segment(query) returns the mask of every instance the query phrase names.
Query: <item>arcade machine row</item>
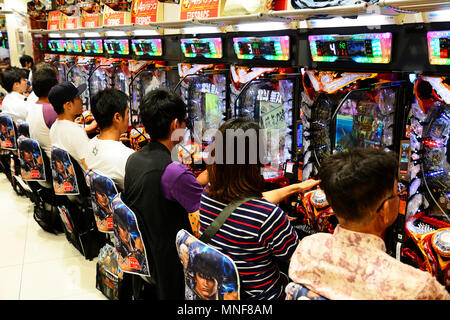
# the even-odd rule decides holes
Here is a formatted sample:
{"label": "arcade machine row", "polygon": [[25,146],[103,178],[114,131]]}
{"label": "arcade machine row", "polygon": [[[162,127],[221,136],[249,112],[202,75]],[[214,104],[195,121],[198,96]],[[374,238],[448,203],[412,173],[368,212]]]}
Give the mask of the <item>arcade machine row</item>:
{"label": "arcade machine row", "polygon": [[229,69],[225,63],[224,47],[226,43],[224,37],[215,35],[211,37],[192,38],[188,37],[180,39],[180,47],[183,54],[184,62],[178,64],[179,82],[173,91],[179,92],[186,104],[188,109],[187,126],[183,142],[178,145],[180,162],[186,165],[197,175],[206,169],[205,160],[205,148],[212,143],[215,132],[223,122],[229,118],[229,93],[228,87],[230,82],[229,75]]}
{"label": "arcade machine row", "polygon": [[[297,128],[294,121],[298,118],[298,101],[300,86],[298,68],[296,63],[297,33],[290,30],[284,30],[275,32],[265,32],[257,35],[246,33],[237,33],[231,35],[234,60],[231,66],[230,103],[232,117],[250,119],[259,122],[266,135],[267,147],[263,171],[267,191],[301,181],[302,162],[297,151]],[[291,219],[296,199],[290,199],[280,204]]]}
{"label": "arcade machine row", "polygon": [[450,165],[449,137],[450,133],[450,30],[431,29],[421,35],[422,39],[427,39],[428,61],[423,63],[428,67],[426,71],[416,77],[414,84],[415,99],[409,115],[409,139],[402,140],[401,160],[400,172],[408,183],[408,199],[406,211],[404,233],[398,235],[398,242],[401,248],[401,255],[400,260],[430,273],[450,291]]}
{"label": "arcade machine row", "polygon": [[167,38],[145,37],[147,38],[131,38],[131,50],[132,58],[129,62],[130,82],[129,86],[130,106],[130,147],[137,151],[150,141],[149,135],[146,132],[139,115],[139,106],[145,95],[152,90],[159,88],[168,88],[169,90],[175,87],[178,80],[178,72],[176,66],[169,63],[170,54],[165,50]]}
{"label": "arcade machine row", "polygon": [[[303,142],[304,160],[303,179],[317,178],[321,163],[333,153],[347,151],[356,147],[383,149],[389,151],[399,153],[401,139],[405,136],[406,113],[409,109],[412,86],[404,72],[392,72],[402,69],[393,64],[393,49],[398,38],[398,34],[392,26],[375,32],[361,33],[360,29],[336,29],[337,34],[326,34],[329,30],[315,30],[313,34],[309,34],[307,39],[312,63],[305,64],[314,67],[303,70],[303,88],[301,106],[301,120],[296,124],[303,129]],[[318,189],[305,194],[297,211],[297,227],[304,236],[318,232],[332,232],[337,224],[337,220],[322,190]],[[390,243],[396,230],[403,228],[400,219],[386,237],[386,242]],[[401,201],[401,210],[404,215],[406,196]],[[392,255],[392,243],[388,244],[389,250]]]}

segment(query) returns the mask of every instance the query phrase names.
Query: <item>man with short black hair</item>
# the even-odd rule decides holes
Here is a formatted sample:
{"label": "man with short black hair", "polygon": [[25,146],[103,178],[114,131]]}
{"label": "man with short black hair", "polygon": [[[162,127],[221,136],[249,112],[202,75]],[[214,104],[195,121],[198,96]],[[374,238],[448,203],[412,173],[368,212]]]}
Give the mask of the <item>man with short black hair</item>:
{"label": "man with short black hair", "polygon": [[29,102],[29,107],[28,114],[26,121],[29,125],[30,137],[38,142],[50,160],[51,143],[50,136],[50,129],[52,125],[56,120],[58,116],[48,99],[48,95],[51,88],[58,83],[56,71],[52,65],[46,62],[43,62],[36,65],[32,78],[33,90],[39,100],[35,103]]}
{"label": "man with short black hair", "polygon": [[113,88],[108,88],[97,93],[91,100],[91,110],[93,115],[97,122],[100,132],[97,136],[90,140],[87,147],[87,151],[85,161],[88,168],[101,175],[111,178],[120,190],[124,189],[125,166],[128,158],[134,151],[123,144],[120,140],[121,136],[128,131],[129,119],[129,108],[128,104],[129,100],[128,96],[123,92]]}
{"label": "man with short black hair", "polygon": [[399,196],[404,192],[398,191],[397,172],[398,161],[395,155],[381,150],[356,148],[348,152],[334,154],[324,161],[319,169],[320,185],[335,213],[339,223],[333,234],[320,233],[306,237],[301,241],[292,257],[289,269],[289,278],[328,299],[337,300],[357,299],[364,300],[374,299],[389,300],[450,299],[450,295],[442,285],[428,273],[403,263],[387,254],[384,237],[387,228],[393,224],[397,217],[399,209]]}
{"label": "man with short black hair", "polygon": [[84,160],[86,155],[87,147],[90,140],[86,132],[93,132],[98,128],[95,119],[90,125],[84,129],[73,121],[83,112],[83,104],[80,96],[87,88],[86,84],[82,84],[78,88],[69,82],[62,82],[52,87],[49,93],[48,98],[55,111],[58,115],[50,130],[50,137],[52,144],[68,152],[79,164],[83,170],[88,170]]}
{"label": "man with short black hair", "polygon": [[22,55],[19,60],[23,70],[26,72],[26,79],[29,80],[31,79],[31,75],[30,73],[32,68],[34,64],[34,62],[32,57],[28,55]]}
{"label": "man with short black hair", "polygon": [[172,135],[178,130],[184,131],[186,127],[186,106],[180,97],[169,91],[162,89],[158,89],[148,93],[139,106],[141,118],[145,128],[152,140],[141,149],[130,156],[126,165],[123,201],[136,215],[140,224],[142,224],[144,243],[149,256],[150,272],[156,284],[156,295],[159,300],[183,300],[185,287],[183,269],[179,260],[175,243],[176,235],[180,229],[191,230],[189,218],[189,214],[198,214],[201,194],[203,189],[191,171],[181,164],[176,162],[172,162],[171,152],[184,136],[180,135],[178,140],[172,139]]}
{"label": "man with short black hair", "polygon": [[11,116],[12,120],[16,122],[19,120],[25,121],[27,114],[28,110],[28,106],[25,100],[26,97],[24,95],[28,87],[28,83],[26,79],[26,75],[24,71],[18,68],[14,67],[9,67],[1,72],[0,77],[2,87],[8,92],[8,93],[3,100],[1,107],[3,112]]}

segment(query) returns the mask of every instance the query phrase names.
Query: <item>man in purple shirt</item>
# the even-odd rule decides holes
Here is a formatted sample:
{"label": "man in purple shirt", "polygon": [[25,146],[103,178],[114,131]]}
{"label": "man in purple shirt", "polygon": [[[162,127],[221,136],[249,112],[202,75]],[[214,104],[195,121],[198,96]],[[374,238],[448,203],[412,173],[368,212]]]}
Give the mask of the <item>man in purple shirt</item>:
{"label": "man in purple shirt", "polygon": [[186,126],[186,106],[180,97],[166,90],[158,89],[147,94],[139,106],[141,119],[146,130],[151,138],[151,142],[128,158],[125,170],[124,189],[122,196],[123,201],[135,214],[142,234],[148,257],[150,273],[155,285],[152,289],[152,296],[159,300],[184,300],[184,275],[182,266],[179,260],[175,244],[176,235],[180,229],[192,230],[189,216],[198,216],[200,200],[203,188],[190,170],[181,164],[172,162],[171,152],[180,141],[172,136],[178,130],[183,131]]}

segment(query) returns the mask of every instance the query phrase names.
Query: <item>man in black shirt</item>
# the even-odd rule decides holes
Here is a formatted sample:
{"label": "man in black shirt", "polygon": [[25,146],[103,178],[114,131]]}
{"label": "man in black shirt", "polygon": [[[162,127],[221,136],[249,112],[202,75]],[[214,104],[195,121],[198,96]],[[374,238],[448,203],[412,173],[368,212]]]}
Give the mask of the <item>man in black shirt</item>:
{"label": "man in black shirt", "polygon": [[[182,140],[184,131],[186,127],[186,106],[180,97],[166,90],[159,89],[150,92],[144,98],[140,106],[140,115],[146,131],[150,134],[151,140],[146,146],[131,155],[128,159],[125,170],[123,201],[136,215],[146,248],[151,276],[156,283],[156,295],[159,300],[183,300],[185,286],[183,269],[178,256],[175,244],[176,235],[181,228],[191,232],[189,217],[198,213],[201,195],[203,189],[191,171],[179,163],[172,161],[171,153],[175,146]],[[172,141],[172,134],[178,130],[178,134]]]}

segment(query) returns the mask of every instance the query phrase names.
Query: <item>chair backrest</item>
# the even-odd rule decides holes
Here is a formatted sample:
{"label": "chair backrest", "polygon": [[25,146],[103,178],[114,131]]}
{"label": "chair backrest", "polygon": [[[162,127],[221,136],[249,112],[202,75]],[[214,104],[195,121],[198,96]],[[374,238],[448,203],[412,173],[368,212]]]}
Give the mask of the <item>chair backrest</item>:
{"label": "chair backrest", "polygon": [[19,154],[21,174],[23,180],[28,181],[46,181],[46,167],[45,162],[42,151],[38,142],[32,139],[23,137],[19,137],[18,142],[17,140]]}
{"label": "chair backrest", "polygon": [[240,300],[240,283],[238,270],[234,262],[227,256],[202,242],[185,230],[181,229],[176,236],[176,247],[184,270],[186,290],[185,288],[185,300]]}
{"label": "chair backrest", "polygon": [[300,284],[292,282],[290,282],[286,287],[285,291],[286,293],[286,300],[330,300],[326,298],[317,294],[306,287]]}
{"label": "chair backrest", "polygon": [[74,163],[71,158],[68,152],[58,147],[52,146],[51,151],[51,164],[53,183],[53,187],[56,195],[79,195],[80,193],[77,177],[75,170]]}
{"label": "chair backrest", "polygon": [[0,113],[0,145],[1,149],[12,150],[17,150],[16,132],[14,123],[12,119],[9,115],[4,113]]}
{"label": "chair backrest", "polygon": [[119,268],[123,271],[128,273],[135,274],[146,277],[150,277],[149,264],[142,234],[138,224],[138,220],[135,214],[122,200],[118,193],[112,201],[113,221],[115,245],[118,254]]}
{"label": "chair backrest", "polygon": [[112,202],[114,198],[118,193],[115,183],[109,178],[98,174],[91,170],[86,173],[86,182],[90,189],[92,203],[92,207],[97,227],[100,232],[114,232],[112,209]]}

